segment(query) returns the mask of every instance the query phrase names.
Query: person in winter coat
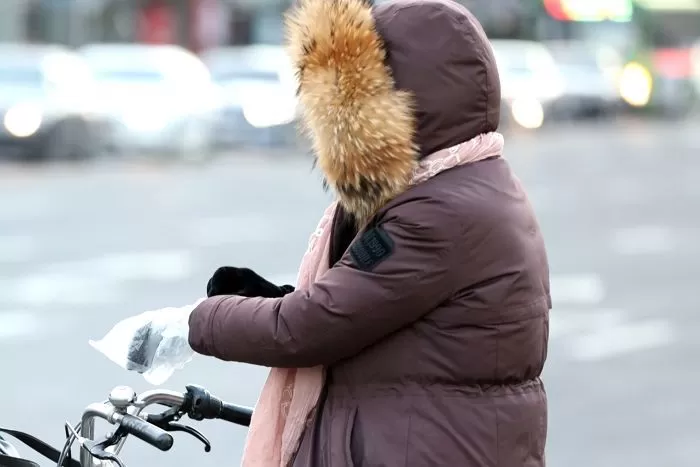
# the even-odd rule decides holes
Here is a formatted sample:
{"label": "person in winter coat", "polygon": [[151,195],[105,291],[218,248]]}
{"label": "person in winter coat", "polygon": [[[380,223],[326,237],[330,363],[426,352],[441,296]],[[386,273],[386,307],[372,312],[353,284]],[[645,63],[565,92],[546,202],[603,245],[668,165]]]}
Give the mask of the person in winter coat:
{"label": "person in winter coat", "polygon": [[311,137],[318,166],[336,197],[314,232],[302,262],[296,287],[271,284],[248,268],[220,267],[209,282],[209,296],[191,313],[189,341],[195,352],[224,360],[272,367],[256,406],[244,453],[243,465],[311,467],[379,466],[544,467],[547,426],[547,400],[541,376],[547,353],[550,300],[547,257],[541,232],[525,191],[502,155],[504,138],[497,132],[500,104],[499,77],[492,50],[481,26],[465,7],[449,0],[403,0],[372,5],[368,0],[299,0],[288,14],[286,28],[289,51],[298,73],[302,120]]}

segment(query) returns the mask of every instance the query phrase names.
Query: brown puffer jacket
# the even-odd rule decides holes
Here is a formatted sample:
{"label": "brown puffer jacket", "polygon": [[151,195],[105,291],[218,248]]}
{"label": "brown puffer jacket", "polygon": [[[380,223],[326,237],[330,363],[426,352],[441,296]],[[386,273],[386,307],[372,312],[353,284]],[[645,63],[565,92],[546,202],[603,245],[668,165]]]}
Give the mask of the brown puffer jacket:
{"label": "brown puffer jacket", "polygon": [[[300,96],[318,160],[329,185],[338,194],[344,213],[363,226],[354,241],[360,241],[368,226],[380,228],[392,240],[391,254],[371,269],[361,267],[342,246],[339,260],[310,290],[298,290],[278,299],[226,296],[207,299],[192,313],[190,341],[196,351],[226,360],[281,367],[327,366],[327,379],[323,400],[292,464],[297,467],[389,466],[543,467],[547,424],[547,400],[540,376],[547,355],[549,299],[548,266],[542,236],[528,199],[505,159],[498,157],[445,171],[423,183],[407,188],[415,159],[498,128],[500,94],[499,79],[491,49],[480,25],[465,8],[448,0],[410,0],[389,2],[373,7],[365,0],[300,0],[288,20],[289,45],[300,72]],[[343,244],[341,223],[335,222],[334,245]]]}

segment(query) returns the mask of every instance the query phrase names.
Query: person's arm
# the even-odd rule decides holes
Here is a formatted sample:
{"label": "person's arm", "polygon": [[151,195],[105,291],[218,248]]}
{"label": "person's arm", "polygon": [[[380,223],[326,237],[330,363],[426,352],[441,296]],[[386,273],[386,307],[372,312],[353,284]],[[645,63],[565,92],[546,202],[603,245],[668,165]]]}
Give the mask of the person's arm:
{"label": "person's arm", "polygon": [[[435,213],[445,208],[437,201],[421,200],[393,208],[379,229],[363,235],[362,241],[356,241],[343,259],[307,290],[298,290],[280,298],[246,298],[238,296],[211,297],[200,304],[190,317],[189,343],[196,352],[221,359],[273,367],[307,367],[332,364],[357,353],[388,335],[417,320],[455,293],[456,276],[450,267],[454,261],[454,246],[461,238],[461,229],[448,213]],[[450,222],[455,225],[432,225],[436,218]]]}

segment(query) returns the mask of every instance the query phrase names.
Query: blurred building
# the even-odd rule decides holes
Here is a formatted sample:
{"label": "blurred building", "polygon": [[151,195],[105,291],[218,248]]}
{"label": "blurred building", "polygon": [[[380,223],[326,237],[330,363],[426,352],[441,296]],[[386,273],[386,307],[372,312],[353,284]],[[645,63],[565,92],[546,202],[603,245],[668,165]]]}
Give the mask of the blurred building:
{"label": "blurred building", "polygon": [[0,41],[41,42],[59,43],[76,46],[91,42],[116,41],[155,43],[176,43],[197,50],[219,44],[278,43],[282,42],[282,20],[284,11],[289,7],[291,0],[1,0],[0,5]]}
{"label": "blurred building", "polygon": [[[195,50],[218,44],[246,44],[250,43],[279,44],[283,39],[283,15],[293,0],[1,0],[0,5],[0,40],[46,42],[62,43],[75,46],[90,42],[107,41],[174,42]],[[524,34],[523,10],[533,1],[511,0],[460,0],[472,9],[489,30],[500,36],[516,36]]]}
{"label": "blurred building", "polygon": [[[26,41],[51,42],[75,45],[98,41],[134,41],[151,43],[166,42],[181,44],[195,51],[215,45],[260,43],[267,44],[280,44],[283,39],[283,15],[293,0],[0,0],[0,41]],[[698,21],[697,16],[687,14],[690,9],[700,11],[700,0],[456,0],[469,7],[482,23],[492,38],[522,38],[535,39],[555,37],[600,37],[605,40],[634,42],[638,38],[635,13],[638,9],[678,11],[677,17],[671,19],[663,34],[673,34],[673,30],[681,28],[693,33]]]}
{"label": "blurred building", "polygon": [[[213,45],[258,43],[279,44],[283,39],[283,15],[293,0],[0,0],[0,40],[47,42],[61,43],[75,46],[98,41],[134,41],[152,43],[163,42],[178,43],[196,51]],[[541,0],[458,0],[470,8],[484,24],[490,34],[500,37],[517,37],[529,34],[528,29],[531,25],[525,12]]]}

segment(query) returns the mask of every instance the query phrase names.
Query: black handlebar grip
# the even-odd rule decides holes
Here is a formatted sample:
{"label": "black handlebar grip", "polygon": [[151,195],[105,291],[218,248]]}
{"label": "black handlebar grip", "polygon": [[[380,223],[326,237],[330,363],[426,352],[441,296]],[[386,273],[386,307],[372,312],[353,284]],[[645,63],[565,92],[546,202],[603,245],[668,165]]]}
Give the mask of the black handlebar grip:
{"label": "black handlebar grip", "polygon": [[222,402],[220,413],[217,418],[235,424],[248,427],[250,424],[253,412],[252,408],[235,405]]}
{"label": "black handlebar grip", "polygon": [[191,419],[200,421],[206,419],[219,419],[239,425],[249,427],[251,421],[253,409],[246,407],[225,403],[200,386],[192,385],[187,386],[188,401],[187,411]]}
{"label": "black handlebar grip", "polygon": [[226,403],[213,395],[209,394],[209,406],[215,416],[213,418],[223,420],[235,424],[248,427],[251,421],[253,409],[246,407]]}
{"label": "black handlebar grip", "polygon": [[120,422],[120,427],[129,434],[133,435],[162,451],[168,451],[173,445],[174,440],[172,436],[160,428],[151,424],[139,417],[128,414],[124,414]]}

